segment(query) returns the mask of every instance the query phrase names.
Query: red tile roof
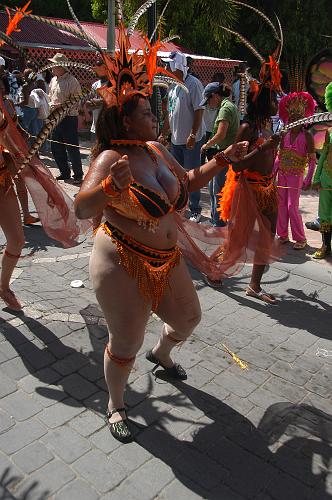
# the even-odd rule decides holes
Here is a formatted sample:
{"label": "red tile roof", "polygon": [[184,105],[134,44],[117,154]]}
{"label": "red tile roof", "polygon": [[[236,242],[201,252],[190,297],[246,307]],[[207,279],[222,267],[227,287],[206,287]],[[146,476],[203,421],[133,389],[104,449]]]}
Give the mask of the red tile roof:
{"label": "red tile roof", "polygon": [[[24,46],[38,45],[59,48],[66,46],[70,48],[69,46],[86,48],[89,45],[81,39],[77,37],[50,25],[28,18],[24,18],[20,23],[20,31],[12,33],[12,38]],[[103,48],[107,48],[107,26],[101,23],[85,22],[81,22],[83,29]],[[142,39],[139,33],[135,31],[130,39],[133,50],[141,47],[142,43]],[[0,12],[0,30],[5,31],[7,25],[8,17],[5,12]],[[164,51],[169,52],[176,50],[185,50],[171,42],[165,44]],[[55,21],[59,21],[71,27],[76,28],[74,21],[65,19],[49,18]]]}

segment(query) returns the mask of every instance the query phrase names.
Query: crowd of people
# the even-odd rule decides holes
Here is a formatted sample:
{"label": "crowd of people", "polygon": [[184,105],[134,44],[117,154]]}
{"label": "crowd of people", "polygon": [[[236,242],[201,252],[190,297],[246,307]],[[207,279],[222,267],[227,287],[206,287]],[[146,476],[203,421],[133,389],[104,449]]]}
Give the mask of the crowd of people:
{"label": "crowd of people", "polygon": [[[37,222],[28,212],[26,183],[46,232],[68,246],[78,243],[76,238],[82,228],[77,220],[93,220],[95,230],[93,251],[90,261],[90,274],[97,300],[105,316],[109,332],[104,358],[105,377],[109,392],[106,421],[113,436],[124,443],[133,439],[127,418],[124,399],[125,388],[137,354],[143,342],[147,322],[152,311],[164,322],[161,334],[155,345],[145,356],[148,361],[164,369],[166,376],[180,380],[188,378],[184,368],[173,361],[171,354],[174,347],[185,341],[199,323],[201,315],[199,300],[184,258],[202,272],[208,285],[219,289],[224,279],[237,273],[248,262],[253,264],[251,279],[244,293],[270,304],[275,303],[275,297],[260,285],[267,264],[280,256],[279,243],[287,243],[290,222],[295,249],[300,250],[307,246],[298,204],[301,190],[313,186],[320,189],[319,213],[323,244],[313,257],[322,259],[331,252],[332,196],[331,173],[332,169],[331,134],[327,133],[325,146],[317,168],[313,141],[309,132],[300,125],[283,134],[275,134],[271,117],[278,115],[286,125],[315,112],[315,102],[307,92],[283,95],[278,72],[265,67],[264,78],[248,80],[247,68],[242,65],[238,68],[232,88],[226,85],[220,72],[204,87],[182,52],[173,52],[164,62],[165,67],[158,66],[152,50],[145,52],[144,66],[137,52],[128,56],[128,36],[120,25],[121,48],[113,57],[103,51],[94,68],[99,79],[92,86],[99,95],[89,101],[93,116],[92,132],[95,140],[88,172],[84,179],[78,144],[78,105],[72,106],[52,131],[51,150],[59,171],[57,180],[68,181],[73,170],[73,183],[82,186],[73,204],[36,155],[22,175],[20,161],[28,155],[29,143],[39,132],[48,112],[59,110],[71,97],[81,95],[80,83],[69,71],[67,57],[60,53],[51,58],[53,78],[42,76],[30,62],[23,71],[6,72],[4,59],[0,58],[1,103],[0,138],[1,147],[0,188],[0,223],[8,242],[2,259],[0,296],[10,309],[20,310],[22,306],[8,284],[24,244],[18,200],[22,203],[25,224]],[[158,122],[150,107],[153,78],[159,74],[166,75],[169,84],[162,129],[158,131]],[[200,189],[209,184],[211,215],[210,224],[201,224]],[[327,90],[326,106],[332,108],[332,82]],[[201,250],[197,241],[213,246],[213,253]],[[242,84],[245,88],[246,102],[241,100]],[[188,205],[189,218],[182,217]]]}

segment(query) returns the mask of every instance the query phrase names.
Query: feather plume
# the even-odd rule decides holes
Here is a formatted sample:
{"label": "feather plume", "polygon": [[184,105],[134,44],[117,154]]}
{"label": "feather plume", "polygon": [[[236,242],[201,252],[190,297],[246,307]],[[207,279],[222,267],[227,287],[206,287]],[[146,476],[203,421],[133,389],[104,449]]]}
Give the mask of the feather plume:
{"label": "feather plume", "polygon": [[239,366],[242,369],[248,369],[248,364],[244,361],[242,360],[233,352],[224,344],[221,344],[224,349],[232,358]]}
{"label": "feather plume", "polygon": [[[19,31],[18,26],[19,22],[23,19],[24,15],[33,12],[31,11],[27,12],[27,8],[28,8],[31,2],[31,0],[29,0],[22,8],[10,9],[6,7],[6,11],[8,15],[8,21],[9,19],[8,25],[6,31],[6,35],[10,36],[14,31]],[[11,16],[11,12],[15,13],[13,17]]]}
{"label": "feather plume", "polygon": [[313,124],[332,121],[332,112],[324,112],[322,113],[317,113],[309,117],[304,118],[291,123],[291,124],[286,125],[282,130],[282,131],[289,130],[300,125],[311,125]]}
{"label": "feather plume", "polygon": [[161,43],[164,44],[165,44],[174,40],[175,39],[180,39],[180,36],[176,34],[172,35],[171,35],[161,40]]}
{"label": "feather plume", "polygon": [[281,23],[278,16],[275,13],[277,21],[280,33],[280,40],[279,53],[277,59],[278,64],[279,62],[282,54],[284,42],[284,37],[282,28]]}
{"label": "feather plume", "polygon": [[149,40],[150,42],[151,43],[158,28],[166,10],[170,1],[171,0],[167,0],[167,1],[159,17],[155,27],[151,36]]}
{"label": "feather plume", "polygon": [[252,10],[257,14],[264,19],[267,24],[272,28],[274,36],[279,42],[280,40],[280,39],[275,26],[268,16],[253,6],[237,0],[232,0],[232,3],[245,7],[246,7]]}
{"label": "feather plume", "polygon": [[[66,62],[61,62],[61,66],[64,67],[71,67],[85,69],[85,70],[91,72],[89,73],[95,74],[95,72],[92,67],[86,64],[73,61],[70,61]],[[38,71],[38,73],[41,73],[51,68],[59,66],[59,64],[57,63],[51,63],[41,67]],[[36,75],[36,73],[33,74]]]}
{"label": "feather plume", "polygon": [[[5,36],[10,37],[10,35],[15,31],[17,32],[21,30],[19,28],[18,30],[18,25],[23,18],[25,14],[25,13],[29,13],[32,11],[26,12],[31,0],[29,0],[22,8],[18,8],[10,10],[9,8],[5,7],[8,15],[8,24],[6,30]],[[0,47],[6,43],[14,47],[13,43],[9,43],[8,41],[9,39],[6,40],[2,35],[0,43]],[[12,17],[11,12],[15,14]]]}
{"label": "feather plume", "polygon": [[264,63],[264,59],[260,54],[247,39],[237,32],[223,26],[220,26],[221,28],[230,33],[234,35],[239,38],[239,39],[255,56],[260,62],[262,64]]}
{"label": "feather plume", "polygon": [[141,16],[157,1],[155,0],[146,0],[142,6],[135,12],[130,21],[127,32],[128,36],[132,36],[133,33]]}
{"label": "feather plume", "polygon": [[20,174],[24,168],[28,165],[32,158],[39,150],[46,140],[50,135],[54,129],[60,122],[68,113],[72,107],[87,100],[91,98],[95,95],[95,92],[90,90],[83,90],[81,94],[73,96],[64,103],[60,107],[56,109],[50,114],[45,123],[34,142],[30,148],[26,157],[24,158],[21,166],[13,178],[13,179],[17,179]]}
{"label": "feather plume", "polygon": [[116,7],[117,11],[118,22],[124,22],[124,18],[123,9],[122,0],[115,0]]}
{"label": "feather plume", "polygon": [[76,25],[83,36],[85,35],[85,34],[84,30],[77,17],[70,3],[70,0],[66,0],[67,2],[68,7],[72,17]]}
{"label": "feather plume", "polygon": [[[0,31],[0,39],[4,41],[3,42],[10,46],[11,46],[17,50],[20,54],[22,58],[26,59],[26,51],[19,45],[10,37],[5,34],[4,32]],[[2,45],[1,42],[0,45]]]}
{"label": "feather plume", "polygon": [[[99,52],[102,53],[102,50],[95,40],[88,35],[84,31],[84,34],[78,30],[72,27],[67,24],[57,21],[28,13],[24,13],[24,16],[46,24],[50,25],[67,32],[85,41]],[[8,9],[11,10],[13,9]]]}
{"label": "feather plume", "polygon": [[185,84],[180,81],[177,79],[164,75],[159,74],[154,77],[153,82],[153,86],[169,86],[175,84],[179,86],[187,93],[189,92],[188,89]]}

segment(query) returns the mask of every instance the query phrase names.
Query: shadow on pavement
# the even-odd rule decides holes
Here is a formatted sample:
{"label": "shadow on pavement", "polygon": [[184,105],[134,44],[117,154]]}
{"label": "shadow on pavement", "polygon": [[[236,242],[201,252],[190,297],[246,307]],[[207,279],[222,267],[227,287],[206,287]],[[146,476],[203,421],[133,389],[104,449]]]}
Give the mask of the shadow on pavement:
{"label": "shadow on pavement", "polygon": [[263,313],[271,318],[276,320],[279,324],[284,325],[289,328],[295,328],[300,330],[304,330],[320,338],[332,339],[332,330],[326,325],[331,325],[332,319],[332,306],[318,298],[319,296],[317,292],[307,294],[300,289],[294,289],[290,288],[285,291],[290,295],[280,295],[276,294],[277,302],[273,305],[269,305],[257,299],[252,299],[245,296],[241,296],[233,292],[243,291],[243,289],[235,286],[224,288],[220,291],[240,304]]}
{"label": "shadow on pavement", "polygon": [[[11,493],[10,490],[16,491],[15,490],[16,485],[22,478],[11,473],[10,467],[6,467],[1,474],[0,479],[0,496],[1,500],[17,500],[18,497]],[[39,483],[35,480],[29,487],[24,490],[25,491],[19,495],[19,500],[46,500],[49,496],[49,491],[47,490],[40,494],[35,491]]]}
{"label": "shadow on pavement", "polygon": [[[146,384],[142,391],[137,390],[139,385],[129,385],[126,394],[131,424],[138,443],[144,448],[171,468],[177,479],[188,489],[202,498],[236,500],[245,498],[265,500],[324,499],[331,498],[326,491],[327,476],[331,461],[332,420],[330,416],[315,408],[305,404],[278,403],[269,407],[257,427],[246,417],[208,392],[208,384],[205,391],[180,382],[173,385],[159,379],[153,380],[150,373],[138,376],[137,381],[145,380]],[[18,352],[30,373],[46,385],[35,389],[39,394],[71,406],[88,408],[103,415],[107,402],[107,393],[101,388],[103,351],[107,329],[97,325],[94,320],[99,311],[93,304],[81,312],[86,322],[93,350],[87,353],[80,352],[66,344],[66,336],[60,339],[45,325],[32,318],[20,317],[31,332],[43,343],[28,340],[17,328],[8,324],[2,329],[2,333]],[[81,384],[85,382],[82,376],[80,383],[73,384],[70,376],[60,375],[60,379],[54,382],[48,380],[47,371],[40,368],[51,367],[58,359],[69,365],[78,363],[95,386],[90,397],[83,397]],[[162,377],[163,371],[159,370],[156,375]],[[75,336],[79,332],[73,331],[70,335]],[[33,495],[25,500],[34,499]]]}
{"label": "shadow on pavement", "polygon": [[[145,400],[145,408],[146,420],[154,423],[137,435],[136,441],[143,447],[171,468],[179,481],[190,490],[203,498],[233,500],[242,498],[267,500],[271,498],[280,500],[301,499],[324,499],[331,498],[326,491],[326,482],[332,458],[332,421],[330,416],[311,406],[278,403],[267,409],[257,428],[246,418],[226,404],[209,394],[184,383],[177,383],[178,394],[158,398],[158,405],[152,397]],[[186,422],[197,408],[205,414],[180,436],[172,435],[172,427],[178,427],[179,421]],[[160,401],[171,406],[176,415],[163,411],[159,413],[158,408]],[[130,418],[142,417],[136,413],[136,408],[132,408],[129,413]]]}
{"label": "shadow on pavement", "polygon": [[24,226],[25,242],[24,249],[28,250],[30,255],[39,251],[47,251],[51,247],[56,247],[63,248],[63,245],[59,242],[49,237],[45,232],[41,225],[35,225],[31,226]]}

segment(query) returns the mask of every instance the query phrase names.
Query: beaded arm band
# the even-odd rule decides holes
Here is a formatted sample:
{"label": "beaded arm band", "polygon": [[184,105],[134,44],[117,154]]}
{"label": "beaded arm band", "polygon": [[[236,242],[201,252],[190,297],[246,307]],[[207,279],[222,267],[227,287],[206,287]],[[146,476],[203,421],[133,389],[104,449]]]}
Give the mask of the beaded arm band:
{"label": "beaded arm band", "polygon": [[232,160],[222,151],[213,156],[216,161],[218,167],[224,168],[231,164],[232,164]]}
{"label": "beaded arm band", "polygon": [[109,197],[116,197],[120,195],[120,191],[117,188],[113,182],[111,175],[109,175],[109,176],[102,180],[101,183],[102,189],[106,196]]}
{"label": "beaded arm band", "polygon": [[0,126],[0,131],[4,130],[7,127],[8,123],[7,119],[4,117],[2,122]]}

